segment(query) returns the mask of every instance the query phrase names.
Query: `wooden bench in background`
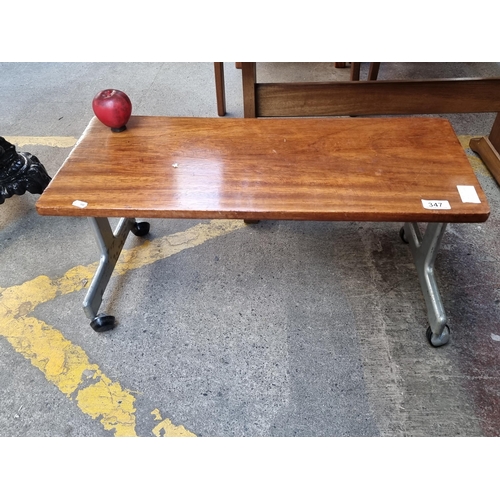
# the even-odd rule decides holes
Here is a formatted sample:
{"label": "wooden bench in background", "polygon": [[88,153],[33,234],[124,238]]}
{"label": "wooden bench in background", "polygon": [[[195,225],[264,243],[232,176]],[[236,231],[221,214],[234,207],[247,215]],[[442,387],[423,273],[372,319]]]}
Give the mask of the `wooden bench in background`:
{"label": "wooden bench in background", "polygon": [[[181,118],[133,116],[123,133],[113,133],[94,117],[64,164],[38,201],[37,209],[40,215],[89,217],[101,250],[101,262],[84,302],[84,309],[95,331],[105,331],[114,327],[114,316],[98,313],[106,287],[129,231],[140,235],[148,232],[148,222],[137,223],[135,218],[243,219],[250,221],[270,219],[280,220],[400,222],[404,224],[401,235],[410,245],[427,307],[430,326],[426,335],[433,346],[448,343],[449,331],[434,275],[434,260],[447,223],[484,222],[490,213],[488,203],[450,123],[444,119],[426,118],[251,119]],[[456,186],[465,186],[478,196],[476,203],[469,203]],[[122,218],[113,233],[108,220],[111,216]],[[417,223],[428,223],[423,236]]]}

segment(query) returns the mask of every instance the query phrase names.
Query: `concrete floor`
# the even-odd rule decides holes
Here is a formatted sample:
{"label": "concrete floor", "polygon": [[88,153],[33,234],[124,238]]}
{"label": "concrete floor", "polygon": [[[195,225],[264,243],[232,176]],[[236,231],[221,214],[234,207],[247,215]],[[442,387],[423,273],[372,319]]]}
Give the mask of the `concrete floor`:
{"label": "concrete floor", "polygon": [[[467,148],[468,136],[487,135],[494,118],[493,114],[447,115],[460,138],[492,208],[487,223],[449,226],[436,263],[436,271],[452,334],[450,344],[435,350],[426,341],[427,315],[409,249],[399,240],[399,224],[290,222],[270,221],[249,227],[237,222],[153,220],[146,242],[130,235],[121,274],[112,278],[102,309],[118,318],[118,326],[110,333],[95,334],[81,308],[85,289],[99,256],[87,219],[40,217],[35,210],[36,194],[10,197],[0,208],[0,436],[500,436],[500,243],[497,236],[500,222],[500,189],[478,157]],[[91,99],[100,89],[119,88],[131,97],[134,114],[217,117],[212,63],[0,63],[0,134],[39,158],[53,177],[92,116]],[[499,76],[500,63],[423,64],[382,63],[380,79],[411,78]],[[258,65],[259,81],[349,79],[349,69],[334,69],[331,63],[263,63]],[[242,117],[241,73],[231,63],[226,63],[227,116]]]}

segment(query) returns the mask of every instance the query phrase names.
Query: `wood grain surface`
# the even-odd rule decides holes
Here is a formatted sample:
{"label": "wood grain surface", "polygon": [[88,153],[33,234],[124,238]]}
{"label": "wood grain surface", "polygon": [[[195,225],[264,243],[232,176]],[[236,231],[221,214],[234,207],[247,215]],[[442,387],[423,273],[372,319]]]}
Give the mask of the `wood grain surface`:
{"label": "wood grain surface", "polygon": [[[479,222],[487,219],[490,207],[449,121],[437,118],[361,118],[273,119],[146,117],[133,116],[123,133],[113,133],[94,117],[64,164],[37,202],[37,210],[41,215],[64,216],[166,218],[211,218],[372,221]],[[456,185],[470,185],[475,187],[481,203],[463,203]],[[451,210],[428,210],[423,207],[422,200],[448,200]],[[75,199],[87,203],[85,209],[72,206]]]}

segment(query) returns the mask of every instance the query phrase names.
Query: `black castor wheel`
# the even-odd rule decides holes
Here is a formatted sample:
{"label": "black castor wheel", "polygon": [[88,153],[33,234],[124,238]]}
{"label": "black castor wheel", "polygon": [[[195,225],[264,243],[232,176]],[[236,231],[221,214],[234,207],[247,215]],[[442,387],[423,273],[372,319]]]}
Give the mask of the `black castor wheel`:
{"label": "black castor wheel", "polygon": [[150,223],[146,222],[135,222],[131,230],[132,233],[137,236],[144,236],[148,234],[150,230]]}
{"label": "black castor wheel", "polygon": [[449,325],[445,325],[444,329],[440,336],[433,343],[432,337],[433,333],[430,326],[427,328],[426,335],[427,339],[432,347],[439,347],[444,345],[448,343],[449,341],[450,330],[448,326]]}
{"label": "black castor wheel", "polygon": [[115,324],[115,317],[110,315],[100,314],[93,319],[90,324],[93,330],[99,333],[105,332],[110,330],[114,328]]}
{"label": "black castor wheel", "polygon": [[409,244],[409,242],[406,237],[404,227],[405,226],[401,227],[400,232],[399,230],[399,235],[401,239],[405,244]]}

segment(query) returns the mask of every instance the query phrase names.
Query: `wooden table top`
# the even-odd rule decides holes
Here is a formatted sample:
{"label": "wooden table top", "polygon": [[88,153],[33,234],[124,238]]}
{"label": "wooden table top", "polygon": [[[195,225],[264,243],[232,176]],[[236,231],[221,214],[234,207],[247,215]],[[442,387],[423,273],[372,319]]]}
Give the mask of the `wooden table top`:
{"label": "wooden table top", "polygon": [[[70,216],[159,218],[211,218],[372,221],[479,222],[487,220],[489,208],[485,195],[449,122],[438,118],[348,118],[304,119],[192,118],[132,116],[125,132],[115,133],[94,118],[61,168],[37,202],[37,210],[41,215]],[[474,187],[481,203],[464,203],[457,188],[462,185]],[[426,209],[422,200],[448,201],[450,209]],[[72,205],[76,200],[86,203],[85,208]]]}

